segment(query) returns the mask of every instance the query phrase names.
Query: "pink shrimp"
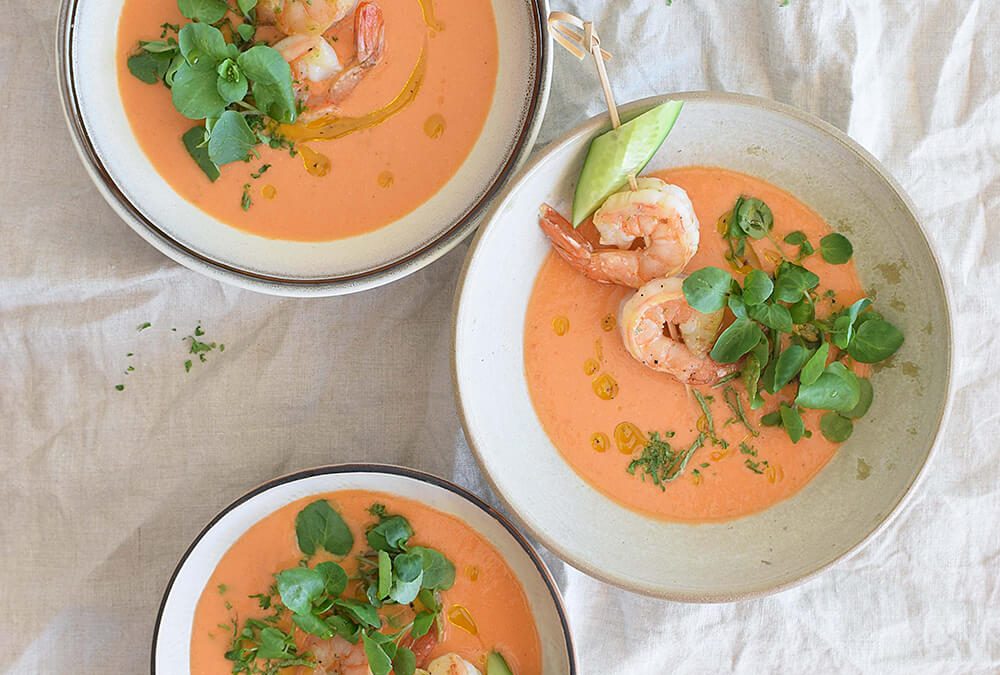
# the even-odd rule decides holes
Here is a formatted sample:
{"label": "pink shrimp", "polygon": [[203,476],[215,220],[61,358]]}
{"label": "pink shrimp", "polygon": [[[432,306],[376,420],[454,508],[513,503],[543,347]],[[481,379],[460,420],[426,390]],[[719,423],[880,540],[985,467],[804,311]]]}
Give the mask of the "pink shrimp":
{"label": "pink shrimp", "polygon": [[367,72],[382,60],[385,49],[384,20],[381,9],[374,0],[363,0],[357,7],[354,14],[355,30],[355,56],[346,66],[342,65],[332,45],[322,34],[292,34],[273,45],[291,66],[296,95],[306,108],[300,119],[305,122],[337,112],[339,106],[362,80]]}
{"label": "pink shrimp", "polygon": [[[723,319],[724,309],[707,315],[700,313],[689,306],[684,298],[681,277],[652,280],[622,303],[619,314],[620,333],[626,349],[631,356],[653,370],[670,374],[684,384],[712,384],[737,370],[739,364],[720,364],[709,357],[708,352],[714,343]],[[673,338],[669,329],[671,325],[676,327],[680,339]]]}
{"label": "pink shrimp", "polygon": [[[651,176],[637,179],[638,190],[627,190],[611,195],[593,216],[593,222],[600,234],[600,244],[616,248],[598,248],[551,207],[544,204],[540,211],[540,227],[561,256],[588,277],[603,283],[612,283],[636,288],[653,279],[671,276],[681,272],[697,251],[699,240],[699,224],[692,203],[683,189]],[[633,243],[640,238],[644,244],[643,248],[632,249]]]}

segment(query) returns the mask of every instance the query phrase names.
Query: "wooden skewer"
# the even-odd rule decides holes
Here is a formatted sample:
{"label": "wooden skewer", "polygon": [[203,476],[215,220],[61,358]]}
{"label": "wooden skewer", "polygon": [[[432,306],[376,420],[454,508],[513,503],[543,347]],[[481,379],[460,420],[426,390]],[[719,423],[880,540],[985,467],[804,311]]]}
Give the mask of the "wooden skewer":
{"label": "wooden skewer", "polygon": [[[599,38],[592,22],[583,20],[566,12],[554,11],[549,14],[548,23],[553,39],[581,61],[588,53],[592,56],[595,63],[599,79],[607,104],[612,127],[617,130],[622,124],[604,62],[612,57],[611,54],[601,48]],[[629,173],[628,178],[630,189],[634,191],[638,189],[635,175]]]}

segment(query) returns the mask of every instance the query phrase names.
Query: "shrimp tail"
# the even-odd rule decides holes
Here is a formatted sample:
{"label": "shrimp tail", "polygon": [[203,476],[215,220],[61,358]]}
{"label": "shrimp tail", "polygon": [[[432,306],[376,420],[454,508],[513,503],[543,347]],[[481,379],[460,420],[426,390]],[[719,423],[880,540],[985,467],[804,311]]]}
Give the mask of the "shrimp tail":
{"label": "shrimp tail", "polygon": [[547,237],[557,253],[568,263],[589,278],[600,283],[634,286],[642,285],[637,278],[637,259],[633,252],[614,249],[598,249],[551,206],[543,203],[539,212],[539,226]]}
{"label": "shrimp tail", "polygon": [[367,70],[381,62],[385,51],[384,17],[381,8],[374,0],[365,0],[357,6],[355,17],[355,30],[356,56],[352,64],[343,70],[330,87],[327,99],[330,106],[336,106],[343,102],[363,79]]}

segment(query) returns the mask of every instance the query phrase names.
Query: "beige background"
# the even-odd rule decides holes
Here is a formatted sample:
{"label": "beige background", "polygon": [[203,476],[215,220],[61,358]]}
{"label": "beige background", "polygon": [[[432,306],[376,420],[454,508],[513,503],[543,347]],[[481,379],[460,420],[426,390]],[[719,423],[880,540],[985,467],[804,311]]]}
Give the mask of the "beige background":
{"label": "beige background", "polygon": [[[54,53],[55,0],[5,0],[0,15],[0,276],[0,539],[0,668],[12,673],[144,673],[154,617],[164,583],[185,546],[218,509],[260,481],[295,469],[351,459],[398,462],[436,472],[488,495],[458,425],[449,376],[449,320],[453,291],[465,246],[405,281],[357,297],[325,300],[281,300],[229,288],[186,271],[150,248],[112,213],[89,182],[71,146],[56,96]],[[950,427],[920,493],[895,525],[860,555],[806,585],[772,598],[725,606],[685,606],[646,599],[605,586],[549,558],[565,594],[584,673],[743,672],[1000,672],[1000,464],[996,442],[1000,364],[997,290],[1000,268],[1000,5],[993,0],[794,0],[784,9],[774,0],[591,1],[562,6],[599,20],[607,47],[617,55],[610,68],[621,100],[674,90],[712,88],[763,95],[804,108],[846,130],[883,161],[909,190],[930,231],[954,291],[957,332],[956,404]],[[543,142],[601,106],[591,73],[560,52]],[[225,342],[227,349],[185,375],[183,337],[201,320],[210,340]],[[154,326],[140,334],[134,328],[145,320]]]}

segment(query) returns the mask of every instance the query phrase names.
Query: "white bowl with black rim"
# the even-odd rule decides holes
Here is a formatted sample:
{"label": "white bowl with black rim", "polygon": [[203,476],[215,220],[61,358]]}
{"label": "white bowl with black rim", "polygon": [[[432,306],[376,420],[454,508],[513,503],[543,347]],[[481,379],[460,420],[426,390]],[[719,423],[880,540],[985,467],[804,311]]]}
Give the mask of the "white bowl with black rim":
{"label": "white bowl with black rim", "polygon": [[[551,248],[537,225],[539,205],[544,202],[567,214],[589,141],[608,128],[606,115],[591,119],[547,146],[498,198],[471,248],[459,285],[454,314],[454,379],[466,436],[493,488],[534,537],[569,563],[604,581],[641,593],[688,602],[731,601],[770,593],[798,584],[860,549],[898,513],[921,477],[948,413],[953,365],[952,326],[946,290],[938,261],[904,191],[870,154],[836,128],[791,107],[756,97],[700,92],[650,98],[623,106],[623,117],[630,118],[672,98],[686,101],[680,120],[646,171],[693,165],[717,166],[756,176],[783,188],[818,212],[835,229],[850,226],[857,268],[865,289],[896,299],[890,318],[907,336],[895,364],[872,375],[878,393],[869,412],[829,463],[800,492],[762,512],[729,521],[695,524],[658,520],[630,510],[589,486],[564,460],[547,435],[533,407],[524,371],[524,317],[537,275]],[[887,261],[900,273],[885,277],[877,267]],[[859,472],[859,459],[871,467],[870,473]]]}
{"label": "white bowl with black rim", "polygon": [[491,0],[498,30],[504,37],[498,41],[498,69],[494,99],[481,134],[457,173],[425,203],[392,223],[365,234],[331,241],[306,242],[271,239],[238,230],[212,217],[178,195],[150,163],[132,133],[118,89],[115,39],[108,39],[110,27],[116,27],[125,0],[62,0],[57,37],[58,75],[63,106],[74,143],[91,178],[106,201],[143,239],[177,262],[210,277],[259,292],[290,296],[323,296],[347,294],[389,283],[428,265],[452,249],[474,230],[483,212],[502,185],[526,159],[536,137],[547,102],[551,73],[551,47],[545,28],[548,0]]}
{"label": "white bowl with black rim", "polygon": [[151,657],[151,672],[161,675],[188,674],[194,613],[199,599],[214,570],[230,547],[248,530],[262,519],[288,504],[310,496],[345,490],[360,490],[386,493],[418,502],[459,519],[494,546],[514,573],[528,600],[540,641],[544,675],[573,675],[578,672],[573,644],[564,607],[556,584],[545,564],[525,538],[506,518],[470,492],[444,479],[408,468],[371,464],[342,464],[310,469],[274,479],[248,492],[221,511],[200,533],[181,558],[166,587],[155,624]]}

